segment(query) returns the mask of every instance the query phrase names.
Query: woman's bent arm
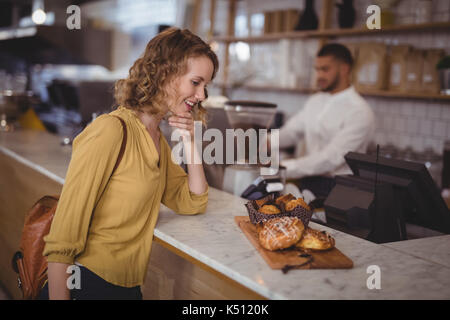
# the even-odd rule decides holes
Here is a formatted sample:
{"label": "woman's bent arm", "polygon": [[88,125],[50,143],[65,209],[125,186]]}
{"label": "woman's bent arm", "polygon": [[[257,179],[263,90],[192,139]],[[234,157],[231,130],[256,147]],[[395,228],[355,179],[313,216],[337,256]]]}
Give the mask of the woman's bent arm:
{"label": "woman's bent arm", "polygon": [[67,279],[69,275],[66,273],[67,269],[70,265],[64,263],[48,262],[48,277],[49,299],[52,300],[70,300],[70,292],[67,286]]}

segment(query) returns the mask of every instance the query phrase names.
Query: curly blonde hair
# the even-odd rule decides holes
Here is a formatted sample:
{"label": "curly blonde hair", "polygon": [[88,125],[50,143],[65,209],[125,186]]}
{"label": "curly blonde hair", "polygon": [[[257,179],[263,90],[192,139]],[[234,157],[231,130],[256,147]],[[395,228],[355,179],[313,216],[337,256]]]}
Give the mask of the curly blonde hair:
{"label": "curly blonde hair", "polygon": [[[182,30],[177,28],[169,28],[159,34],[149,41],[142,56],[136,60],[130,70],[127,78],[116,81],[114,88],[114,96],[117,104],[130,109],[143,111],[154,115],[163,116],[166,109],[165,101],[167,101],[168,94],[166,91],[167,86],[173,79],[186,73],[187,71],[187,59],[194,57],[207,56],[213,64],[214,68],[212,78],[216,75],[219,65],[217,56],[210,47],[203,40],[186,29]],[[205,124],[206,118],[206,110],[199,102],[193,111],[194,120],[200,120]],[[205,88],[205,97],[207,97],[207,93]]]}

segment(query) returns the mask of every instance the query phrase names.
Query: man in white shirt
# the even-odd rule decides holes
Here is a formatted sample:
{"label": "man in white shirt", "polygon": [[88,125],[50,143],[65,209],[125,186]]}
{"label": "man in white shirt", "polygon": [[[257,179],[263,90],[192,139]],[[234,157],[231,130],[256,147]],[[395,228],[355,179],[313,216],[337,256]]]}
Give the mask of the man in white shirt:
{"label": "man in white shirt", "polygon": [[352,172],[345,162],[344,155],[350,151],[365,153],[374,133],[375,119],[373,112],[368,104],[355,90],[351,83],[351,73],[353,61],[350,51],[344,46],[339,44],[328,44],[321,49],[316,57],[315,66],[317,74],[317,85],[320,91],[309,98],[302,110],[289,119],[280,130],[280,148],[295,146],[303,139],[305,153],[302,157],[284,160],[280,163],[286,167],[286,174],[288,179],[300,179],[298,184],[301,189],[309,189],[318,196],[326,197],[334,184],[333,176]]}

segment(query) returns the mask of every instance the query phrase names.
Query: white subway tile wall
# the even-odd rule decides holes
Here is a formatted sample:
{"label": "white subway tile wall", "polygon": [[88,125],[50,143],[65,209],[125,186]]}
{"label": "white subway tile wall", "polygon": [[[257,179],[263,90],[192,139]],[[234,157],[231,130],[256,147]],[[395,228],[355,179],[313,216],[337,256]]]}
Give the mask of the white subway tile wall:
{"label": "white subway tile wall", "polygon": [[423,100],[399,99],[392,99],[372,98],[367,99],[374,111],[377,119],[377,127],[374,142],[383,145],[390,143],[402,149],[411,147],[416,151],[420,152],[429,147],[438,154],[442,154],[444,144],[446,140],[450,139],[450,106],[448,102],[430,101]]}
{"label": "white subway tile wall", "polygon": [[441,138],[446,138],[447,132],[447,123],[443,121],[437,120],[433,120],[433,128],[432,135],[436,138],[440,139]]}
{"label": "white subway tile wall", "polygon": [[446,137],[449,141],[450,139],[450,126],[449,121],[446,122],[447,126],[447,130],[446,128],[447,132],[447,135]]}

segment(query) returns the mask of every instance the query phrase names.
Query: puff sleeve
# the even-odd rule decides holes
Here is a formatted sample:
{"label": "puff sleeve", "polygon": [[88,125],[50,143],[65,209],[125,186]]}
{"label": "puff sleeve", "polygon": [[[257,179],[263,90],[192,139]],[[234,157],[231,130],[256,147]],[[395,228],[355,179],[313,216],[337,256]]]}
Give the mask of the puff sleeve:
{"label": "puff sleeve", "polygon": [[89,125],[74,139],[71,159],[55,214],[49,234],[44,238],[45,244],[43,255],[47,256],[48,262],[73,263],[76,256],[81,253],[84,249],[91,217],[100,197],[108,182],[119,153],[123,137],[123,130],[120,120],[108,114],[100,116]]}

